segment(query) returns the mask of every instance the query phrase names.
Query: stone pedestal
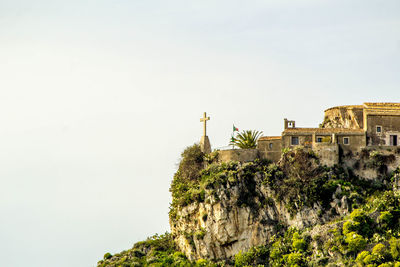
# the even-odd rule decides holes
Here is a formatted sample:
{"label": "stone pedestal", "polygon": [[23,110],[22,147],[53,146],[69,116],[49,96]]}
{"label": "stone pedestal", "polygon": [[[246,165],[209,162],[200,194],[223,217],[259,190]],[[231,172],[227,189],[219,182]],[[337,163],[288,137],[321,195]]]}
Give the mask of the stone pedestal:
{"label": "stone pedestal", "polygon": [[202,136],[200,142],[200,147],[202,152],[206,154],[212,153],[211,152],[211,147],[210,142],[208,136],[204,135],[206,136]]}

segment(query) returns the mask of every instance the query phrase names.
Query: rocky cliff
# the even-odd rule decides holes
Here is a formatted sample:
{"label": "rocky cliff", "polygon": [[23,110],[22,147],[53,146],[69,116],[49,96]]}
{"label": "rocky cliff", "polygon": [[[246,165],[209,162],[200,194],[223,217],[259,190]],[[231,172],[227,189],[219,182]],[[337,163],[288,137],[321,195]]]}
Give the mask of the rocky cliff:
{"label": "rocky cliff", "polygon": [[[400,171],[393,166],[399,162],[399,156],[381,152],[367,151],[359,155],[348,155],[340,165],[329,168],[321,165],[317,156],[311,152],[302,149],[290,150],[285,152],[278,164],[258,160],[243,164],[236,162],[218,163],[217,154],[203,155],[197,145],[186,149],[182,155],[182,160],[172,182],[170,190],[173,197],[170,213],[171,234],[151,237],[146,241],[138,243],[131,249],[115,255],[106,254],[105,259],[99,262],[98,266],[256,266],[324,266],[330,264],[334,266],[351,266],[359,262],[363,266],[369,262],[377,267],[380,263],[389,262],[394,266],[396,259],[400,260],[399,198],[393,191],[399,181]],[[359,175],[364,173],[370,173],[367,180]],[[398,248],[399,253],[393,252]]]}
{"label": "rocky cliff", "polygon": [[[342,216],[347,214],[352,204],[357,203],[356,198],[349,198],[352,189],[356,195],[363,195],[362,191],[358,192],[352,187],[347,188],[347,194],[343,193],[341,183],[345,183],[336,179],[337,174],[352,180],[344,170],[325,168],[319,165],[316,156],[302,150],[287,152],[278,165],[271,165],[265,162],[254,162],[242,164],[235,163],[211,165],[202,172],[203,183],[198,188],[205,196],[199,201],[195,201],[185,206],[181,205],[172,210],[170,219],[171,231],[180,249],[191,260],[202,258],[215,259],[230,259],[240,251],[246,251],[252,247],[266,244],[275,235],[290,227],[301,229],[323,223],[335,216]],[[290,178],[285,181],[284,177]]]}

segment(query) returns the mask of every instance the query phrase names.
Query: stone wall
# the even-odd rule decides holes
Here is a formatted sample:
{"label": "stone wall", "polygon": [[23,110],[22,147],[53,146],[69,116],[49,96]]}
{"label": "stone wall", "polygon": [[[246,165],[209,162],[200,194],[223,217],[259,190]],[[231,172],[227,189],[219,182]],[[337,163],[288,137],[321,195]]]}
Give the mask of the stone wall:
{"label": "stone wall", "polygon": [[[375,115],[367,115],[367,122],[368,144],[371,145],[390,145],[390,135],[397,135],[397,145],[400,145],[400,116]],[[376,127],[381,126],[382,133],[377,133]]]}
{"label": "stone wall", "polygon": [[253,161],[258,158],[260,157],[259,152],[259,150],[255,149],[232,149],[228,150],[224,150],[218,151],[218,160],[221,162],[235,161],[244,162],[248,162]]}
{"label": "stone wall", "polygon": [[[355,153],[361,151],[366,145],[366,135],[364,134],[337,134],[336,137],[336,143],[340,145],[339,146],[342,152],[345,153]],[[348,138],[349,139],[349,143],[348,144],[344,144],[344,138]]]}
{"label": "stone wall", "polygon": [[339,148],[338,144],[326,143],[314,143],[312,149],[317,155],[319,157],[321,165],[325,165],[329,167],[339,163]]}
{"label": "stone wall", "polygon": [[270,139],[264,140],[260,139],[257,144],[257,148],[260,152],[260,156],[261,158],[270,160],[274,162],[280,161],[279,160],[281,155],[282,147],[282,140],[280,139]]}
{"label": "stone wall", "polygon": [[294,136],[298,137],[299,143],[299,145],[301,145],[305,147],[310,147],[311,149],[312,143],[312,133],[308,133],[307,135],[300,133],[296,133],[298,132],[294,133],[286,134],[282,136],[282,147],[286,148],[289,147],[295,147],[295,146],[291,144],[292,136]]}
{"label": "stone wall", "polygon": [[260,158],[269,160],[276,163],[277,162],[280,160],[282,152],[280,151],[260,151]]}

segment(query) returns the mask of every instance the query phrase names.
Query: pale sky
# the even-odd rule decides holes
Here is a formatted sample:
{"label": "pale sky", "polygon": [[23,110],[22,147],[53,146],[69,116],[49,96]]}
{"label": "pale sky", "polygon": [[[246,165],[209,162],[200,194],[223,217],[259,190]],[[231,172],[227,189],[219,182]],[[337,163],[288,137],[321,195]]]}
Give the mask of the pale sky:
{"label": "pale sky", "polygon": [[284,118],[296,120],[296,126],[317,126],[323,120],[323,110],[332,106],[380,101],[400,102],[400,1],[396,0],[276,0],[272,1],[214,0],[191,1],[129,0],[54,1],[0,0],[0,253],[2,266],[78,266],[95,266],[106,252],[114,253],[131,248],[134,243],[154,234],[169,231],[168,214],[170,199],[169,186],[181,152],[185,147],[199,141],[203,129],[199,120],[205,110],[211,118],[208,134],[213,148],[228,145],[233,123],[241,130],[250,129],[262,130],[266,135],[280,135]]}

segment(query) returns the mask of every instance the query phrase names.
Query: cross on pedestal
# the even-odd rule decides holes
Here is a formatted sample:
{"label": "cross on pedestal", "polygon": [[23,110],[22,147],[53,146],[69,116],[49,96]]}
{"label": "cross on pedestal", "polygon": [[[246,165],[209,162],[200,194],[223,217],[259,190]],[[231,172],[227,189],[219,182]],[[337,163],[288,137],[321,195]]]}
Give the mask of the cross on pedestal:
{"label": "cross on pedestal", "polygon": [[208,117],[206,116],[206,112],[204,112],[204,114],[203,118],[199,119],[201,120],[199,121],[204,123],[204,129],[203,136],[206,136],[206,124],[209,119],[210,121],[210,117]]}
{"label": "cross on pedestal", "polygon": [[203,118],[199,119],[201,120],[199,121],[204,123],[204,130],[202,138],[201,136],[200,145],[201,151],[206,154],[211,153],[211,147],[209,139],[207,135],[206,134],[206,124],[209,119],[210,121],[210,117],[207,117],[206,112],[204,112],[204,114]]}

